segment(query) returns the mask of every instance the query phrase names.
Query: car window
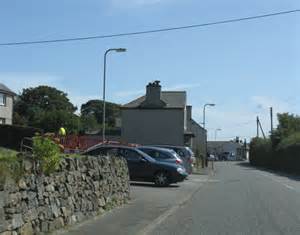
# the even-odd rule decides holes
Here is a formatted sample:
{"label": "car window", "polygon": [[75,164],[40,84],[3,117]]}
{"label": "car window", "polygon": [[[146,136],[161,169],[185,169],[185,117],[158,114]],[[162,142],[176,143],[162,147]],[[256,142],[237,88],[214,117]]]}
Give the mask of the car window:
{"label": "car window", "polygon": [[137,152],[133,150],[129,149],[120,149],[119,152],[122,156],[128,160],[139,160],[141,157],[141,155]]}
{"label": "car window", "polygon": [[155,159],[169,159],[170,157],[169,155],[160,151],[149,149],[143,149],[143,151],[147,153],[147,154]]}
{"label": "car window", "polygon": [[86,155],[92,155],[94,156],[99,155],[103,155],[103,156],[107,155],[107,150],[109,149],[105,148],[98,148],[87,152]]}
{"label": "car window", "polygon": [[185,157],[185,155],[183,151],[179,149],[177,149],[176,152],[180,157]]}

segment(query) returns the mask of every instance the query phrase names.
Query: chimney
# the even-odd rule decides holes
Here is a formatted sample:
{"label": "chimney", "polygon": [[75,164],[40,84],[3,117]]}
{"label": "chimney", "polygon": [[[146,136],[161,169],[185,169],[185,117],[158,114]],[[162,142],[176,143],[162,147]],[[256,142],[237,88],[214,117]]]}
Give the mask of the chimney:
{"label": "chimney", "polygon": [[155,81],[152,83],[150,82],[146,87],[146,95],[145,100],[141,105],[144,107],[162,107],[166,105],[161,99],[161,88],[160,81]]}
{"label": "chimney", "polygon": [[160,81],[154,81],[152,84],[151,82],[147,85],[146,90],[146,101],[151,104],[156,104],[160,102],[161,94],[161,88]]}
{"label": "chimney", "polygon": [[192,106],[191,105],[187,105],[186,108],[186,117],[187,121],[191,120],[192,118]]}

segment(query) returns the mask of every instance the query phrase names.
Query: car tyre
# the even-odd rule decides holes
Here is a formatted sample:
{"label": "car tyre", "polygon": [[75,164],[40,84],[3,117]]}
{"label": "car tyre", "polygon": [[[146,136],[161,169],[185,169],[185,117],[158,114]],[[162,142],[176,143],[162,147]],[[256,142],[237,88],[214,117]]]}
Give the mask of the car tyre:
{"label": "car tyre", "polygon": [[169,185],[170,185],[170,181],[167,173],[162,171],[161,171],[157,173],[156,173],[154,177],[154,181],[155,185],[161,187],[165,187]]}

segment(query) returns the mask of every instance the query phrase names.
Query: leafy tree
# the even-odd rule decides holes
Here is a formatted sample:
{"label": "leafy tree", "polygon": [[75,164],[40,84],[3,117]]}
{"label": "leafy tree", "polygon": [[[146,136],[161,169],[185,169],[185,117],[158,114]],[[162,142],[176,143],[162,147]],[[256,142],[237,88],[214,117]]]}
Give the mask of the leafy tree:
{"label": "leafy tree", "polygon": [[66,93],[57,89],[53,87],[45,86],[40,86],[33,88],[23,89],[22,93],[17,99],[14,106],[14,123],[17,124],[38,127],[43,129],[46,131],[57,131],[59,127],[63,126],[67,128],[68,131],[73,131],[78,129],[78,125],[79,119],[74,113],[77,109],[69,100]]}
{"label": "leafy tree", "polygon": [[59,128],[63,126],[67,131],[67,133],[75,133],[79,130],[80,126],[80,118],[76,115],[72,113],[65,112],[64,110],[57,110],[53,111],[49,111],[45,112],[41,115],[38,123],[37,124],[38,126],[47,132],[55,132],[59,130]]}
{"label": "leafy tree", "polygon": [[295,133],[300,132],[300,118],[299,116],[287,113],[277,114],[278,117],[278,121],[279,123],[276,130],[273,132],[272,137],[272,141],[274,146],[277,146],[282,140]]}
{"label": "leafy tree", "polygon": [[[102,124],[103,105],[103,101],[99,100],[91,100],[81,106],[81,114],[82,118],[89,118],[92,116],[94,116],[98,124]],[[116,123],[115,122],[116,118],[119,118],[121,115],[120,109],[120,105],[114,103],[108,102],[106,102],[106,122],[108,127],[115,127]]]}
{"label": "leafy tree", "polygon": [[99,124],[98,124],[96,119],[94,115],[83,115],[85,116],[81,116],[81,127],[80,129],[84,131],[82,132],[88,131],[88,132],[96,130],[99,128]]}

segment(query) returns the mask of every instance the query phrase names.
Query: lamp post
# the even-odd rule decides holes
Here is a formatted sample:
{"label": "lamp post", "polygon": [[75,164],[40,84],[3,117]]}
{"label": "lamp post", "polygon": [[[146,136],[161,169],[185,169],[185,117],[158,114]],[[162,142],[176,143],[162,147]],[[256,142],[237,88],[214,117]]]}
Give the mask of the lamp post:
{"label": "lamp post", "polygon": [[203,126],[205,130],[205,111],[207,106],[212,106],[212,107],[216,105],[212,103],[207,103],[204,105],[203,112]]}
{"label": "lamp post", "polygon": [[106,51],[104,55],[104,62],[103,79],[103,105],[102,122],[102,142],[106,141],[105,140],[105,126],[106,108],[105,102],[106,86],[106,61],[108,53],[112,51],[119,52],[126,52],[126,49],[124,48],[111,48],[107,50]]}
{"label": "lamp post", "polygon": [[215,142],[217,138],[217,132],[223,130],[219,128],[215,130]]}
{"label": "lamp post", "polygon": [[[203,127],[205,130],[205,111],[207,106],[211,106],[212,107],[216,105],[213,103],[206,103],[203,108]],[[207,130],[206,132],[205,147],[205,157],[204,155],[205,162],[206,167],[207,165]],[[202,161],[202,168],[204,168],[204,161]]]}

